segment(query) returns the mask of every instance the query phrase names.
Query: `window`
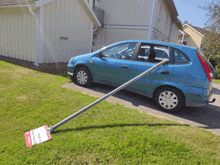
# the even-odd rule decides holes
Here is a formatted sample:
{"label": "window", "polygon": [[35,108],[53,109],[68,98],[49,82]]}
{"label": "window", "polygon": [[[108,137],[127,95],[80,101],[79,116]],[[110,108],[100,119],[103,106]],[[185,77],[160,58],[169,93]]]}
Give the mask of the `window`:
{"label": "window", "polygon": [[132,58],[133,52],[135,48],[137,43],[135,42],[130,42],[128,43],[124,43],[108,48],[107,49],[103,51],[104,58],[123,59],[127,59],[128,60]]}
{"label": "window", "polygon": [[169,59],[169,52],[168,47],[164,46],[161,46],[157,45],[159,46],[147,45],[142,45],[137,58],[137,61],[150,62],[159,62],[165,59]]}
{"label": "window", "polygon": [[189,56],[187,56],[182,52],[176,49],[174,49],[174,60],[175,58],[174,63],[177,64],[184,64],[189,62],[190,61],[188,57]]}

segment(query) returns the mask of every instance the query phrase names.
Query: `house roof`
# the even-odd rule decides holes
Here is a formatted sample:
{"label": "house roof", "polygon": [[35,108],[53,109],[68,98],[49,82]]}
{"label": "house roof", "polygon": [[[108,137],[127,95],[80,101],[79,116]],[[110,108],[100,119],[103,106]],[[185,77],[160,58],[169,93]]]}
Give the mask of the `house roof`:
{"label": "house roof", "polygon": [[209,32],[209,31],[206,30],[195,26],[189,25],[191,26],[196,30],[202,34],[204,35],[205,34]]}
{"label": "house roof", "polygon": [[23,5],[36,4],[34,3],[40,0],[38,0],[0,0],[0,7],[15,6],[19,5]]}
{"label": "house roof", "polygon": [[203,37],[205,37],[203,36],[207,33],[210,33],[206,30],[192,25],[186,24],[184,24],[183,27],[187,26],[188,27]]}
{"label": "house roof", "polygon": [[[37,7],[44,5],[53,1],[55,0],[0,0],[0,7],[5,7],[18,6],[31,5],[35,5]],[[101,25],[101,24],[97,18],[94,12],[89,7],[86,1],[84,0],[79,0],[79,1],[82,5],[94,23],[94,25],[100,27]]]}

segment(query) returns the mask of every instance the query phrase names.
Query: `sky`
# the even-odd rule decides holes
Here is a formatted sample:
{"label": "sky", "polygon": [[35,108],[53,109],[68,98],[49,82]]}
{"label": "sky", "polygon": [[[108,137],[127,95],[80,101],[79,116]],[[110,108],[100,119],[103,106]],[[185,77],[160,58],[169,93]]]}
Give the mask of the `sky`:
{"label": "sky", "polygon": [[182,23],[186,20],[191,24],[194,26],[200,27],[201,28],[205,27],[205,23],[208,19],[208,17],[206,15],[206,11],[201,8],[197,7],[199,6],[203,6],[202,7],[207,3],[209,3],[213,1],[211,0],[174,0],[175,5],[177,9],[178,14],[179,14],[178,18]]}

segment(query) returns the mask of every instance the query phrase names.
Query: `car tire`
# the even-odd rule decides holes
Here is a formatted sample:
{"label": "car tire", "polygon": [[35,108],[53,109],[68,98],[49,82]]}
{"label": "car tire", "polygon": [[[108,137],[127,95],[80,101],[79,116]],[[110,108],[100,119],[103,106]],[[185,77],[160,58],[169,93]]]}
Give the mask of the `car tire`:
{"label": "car tire", "polygon": [[184,108],[185,104],[185,98],[183,94],[177,89],[170,87],[164,87],[159,89],[155,92],[154,99],[158,107],[164,111],[169,112],[179,111],[180,110]]}
{"label": "car tire", "polygon": [[77,85],[84,86],[82,87],[87,87],[91,85],[93,79],[89,69],[88,69],[85,67],[81,67],[77,69],[74,74],[73,78]]}

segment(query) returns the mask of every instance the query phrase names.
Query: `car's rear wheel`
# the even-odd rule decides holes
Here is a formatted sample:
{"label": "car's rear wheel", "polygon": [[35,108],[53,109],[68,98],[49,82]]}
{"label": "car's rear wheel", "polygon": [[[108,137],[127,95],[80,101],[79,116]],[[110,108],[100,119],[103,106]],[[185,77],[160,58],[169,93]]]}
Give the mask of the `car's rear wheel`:
{"label": "car's rear wheel", "polygon": [[171,112],[177,111],[183,109],[183,108],[185,104],[185,99],[182,93],[177,89],[170,87],[164,87],[156,91],[154,98],[155,101],[158,107],[164,111]]}
{"label": "car's rear wheel", "polygon": [[82,86],[87,87],[90,85],[91,85],[92,81],[92,76],[89,70],[90,69],[88,69],[85,67],[81,67],[77,69],[74,75],[74,79],[78,85]]}

